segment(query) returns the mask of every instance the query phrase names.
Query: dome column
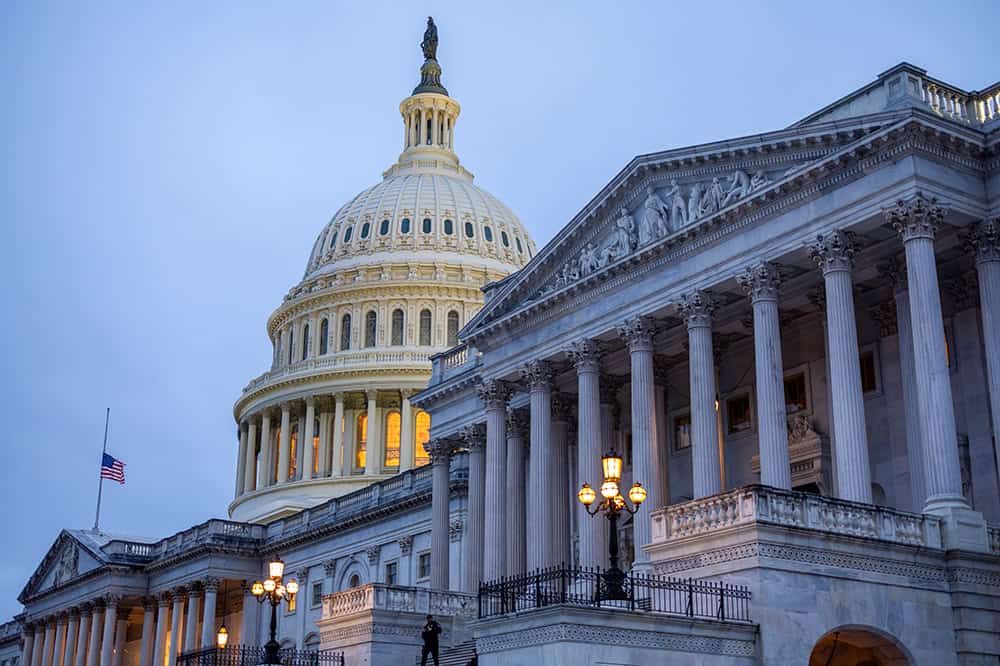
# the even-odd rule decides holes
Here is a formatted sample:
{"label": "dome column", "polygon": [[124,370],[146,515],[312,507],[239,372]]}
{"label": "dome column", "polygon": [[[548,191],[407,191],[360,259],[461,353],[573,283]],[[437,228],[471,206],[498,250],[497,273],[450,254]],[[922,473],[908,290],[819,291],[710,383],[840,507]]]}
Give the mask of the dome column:
{"label": "dome column", "polygon": [[409,398],[412,394],[411,390],[401,390],[401,430],[400,440],[401,444],[400,459],[400,472],[413,468],[415,461],[415,439],[413,410]]}
{"label": "dome column", "polygon": [[280,436],[278,458],[277,483],[284,483],[288,481],[289,464],[290,458],[291,427],[290,420],[291,416],[290,405],[286,403],[281,406],[281,417]]}
{"label": "dome column", "polygon": [[300,447],[302,451],[302,460],[303,462],[300,477],[303,481],[313,478],[314,460],[314,452],[313,448],[315,416],[315,400],[312,396],[306,399],[306,407],[304,417],[304,424],[300,424]]}
{"label": "dome column", "polygon": [[246,452],[244,472],[244,493],[251,492],[256,489],[257,449],[257,426],[255,418],[251,418],[248,425],[247,447]]}
{"label": "dome column", "polygon": [[265,411],[262,415],[261,420],[261,453],[258,460],[260,467],[257,474],[258,486],[262,488],[272,485],[273,458],[271,426],[271,416],[269,412]]}
{"label": "dome column", "polygon": [[381,450],[378,423],[377,390],[370,390],[366,392],[367,402],[367,420],[365,474],[369,476],[379,474],[381,470]]}
{"label": "dome column", "polygon": [[331,476],[336,477],[342,476],[344,465],[343,443],[344,423],[344,396],[341,392],[334,394],[334,401],[335,405],[333,419],[331,426],[332,434],[332,443]]}

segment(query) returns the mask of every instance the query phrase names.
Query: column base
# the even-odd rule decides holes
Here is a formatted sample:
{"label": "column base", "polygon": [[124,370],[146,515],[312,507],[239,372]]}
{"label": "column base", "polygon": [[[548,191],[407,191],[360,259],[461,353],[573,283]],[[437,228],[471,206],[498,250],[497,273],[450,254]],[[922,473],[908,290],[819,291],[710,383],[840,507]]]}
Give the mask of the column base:
{"label": "column base", "polygon": [[977,552],[989,552],[989,547],[986,523],[983,514],[970,508],[962,498],[944,497],[939,495],[928,498],[923,513],[941,518],[941,529],[942,547],[947,550],[961,550]]}

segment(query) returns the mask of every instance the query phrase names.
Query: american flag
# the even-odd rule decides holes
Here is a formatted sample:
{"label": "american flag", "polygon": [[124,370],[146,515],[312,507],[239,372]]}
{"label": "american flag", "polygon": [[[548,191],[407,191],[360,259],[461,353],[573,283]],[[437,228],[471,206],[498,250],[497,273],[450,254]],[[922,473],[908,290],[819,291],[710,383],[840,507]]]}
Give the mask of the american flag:
{"label": "american flag", "polygon": [[121,484],[125,484],[125,476],[124,471],[125,463],[104,452],[100,471],[102,479],[104,478],[119,482]]}

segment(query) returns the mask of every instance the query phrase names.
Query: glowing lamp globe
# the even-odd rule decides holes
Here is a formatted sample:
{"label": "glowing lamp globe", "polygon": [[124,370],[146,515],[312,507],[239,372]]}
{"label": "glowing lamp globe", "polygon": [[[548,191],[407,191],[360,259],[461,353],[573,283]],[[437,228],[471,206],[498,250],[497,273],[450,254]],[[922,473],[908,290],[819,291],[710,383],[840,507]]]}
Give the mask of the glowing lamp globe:
{"label": "glowing lamp globe", "polygon": [[224,624],[220,628],[217,633],[217,644],[218,648],[223,649],[225,648],[228,642],[228,631]]}
{"label": "glowing lamp globe", "polygon": [[602,459],[602,465],[605,481],[612,481],[616,482],[620,480],[622,470],[623,462],[622,458],[613,452],[608,452]]}
{"label": "glowing lamp globe", "polygon": [[641,505],[645,500],[647,496],[647,491],[640,483],[635,482],[628,492],[629,499],[636,505]]}
{"label": "glowing lamp globe", "polygon": [[273,579],[270,578],[265,580],[262,584],[263,589],[268,593],[272,592],[276,589],[277,585]]}
{"label": "glowing lamp globe", "polygon": [[585,506],[590,506],[596,499],[596,493],[592,487],[588,484],[584,483],[578,492],[578,500]]}
{"label": "glowing lamp globe", "polygon": [[279,579],[283,576],[284,568],[284,562],[280,558],[276,558],[269,562],[269,576],[274,579]]}
{"label": "glowing lamp globe", "polygon": [[288,581],[286,588],[287,592],[292,595],[296,594],[299,590],[299,585],[295,579]]}
{"label": "glowing lamp globe", "polygon": [[603,483],[601,487],[601,495],[605,498],[610,499],[619,494],[619,487],[617,482],[613,480],[608,480]]}

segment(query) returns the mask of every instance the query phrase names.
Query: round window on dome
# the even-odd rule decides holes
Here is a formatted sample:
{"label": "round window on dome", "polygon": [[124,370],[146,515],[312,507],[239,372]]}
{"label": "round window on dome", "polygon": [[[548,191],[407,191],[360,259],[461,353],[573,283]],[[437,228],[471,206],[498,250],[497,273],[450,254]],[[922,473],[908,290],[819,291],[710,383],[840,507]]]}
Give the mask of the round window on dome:
{"label": "round window on dome", "polygon": [[523,250],[521,242],[519,238],[515,236],[515,242],[517,249],[518,253],[523,253]]}
{"label": "round window on dome", "polygon": [[362,239],[366,239],[369,237],[371,229],[371,222],[365,222],[362,228],[360,236]]}
{"label": "round window on dome", "polygon": [[444,233],[447,235],[453,235],[454,231],[454,222],[450,219],[444,219]]}
{"label": "round window on dome", "polygon": [[465,234],[467,238],[474,238],[474,225],[470,222],[465,222]]}
{"label": "round window on dome", "polygon": [[487,225],[488,226],[484,226],[483,232],[485,240],[489,242],[493,242],[493,235],[491,227]]}
{"label": "round window on dome", "polygon": [[501,240],[504,247],[510,247],[509,237],[505,231],[501,231]]}
{"label": "round window on dome", "polygon": [[411,222],[410,218],[402,218],[400,228],[401,233],[406,234],[410,233]]}
{"label": "round window on dome", "polygon": [[352,226],[348,226],[344,234],[344,242],[346,243],[350,242],[350,241],[352,237],[353,227]]}
{"label": "round window on dome", "polygon": [[432,222],[431,218],[424,218],[422,222],[422,229],[423,233],[428,234],[432,232]]}
{"label": "round window on dome", "polygon": [[388,219],[383,219],[380,225],[380,235],[384,236],[388,234],[390,227],[390,223]]}

